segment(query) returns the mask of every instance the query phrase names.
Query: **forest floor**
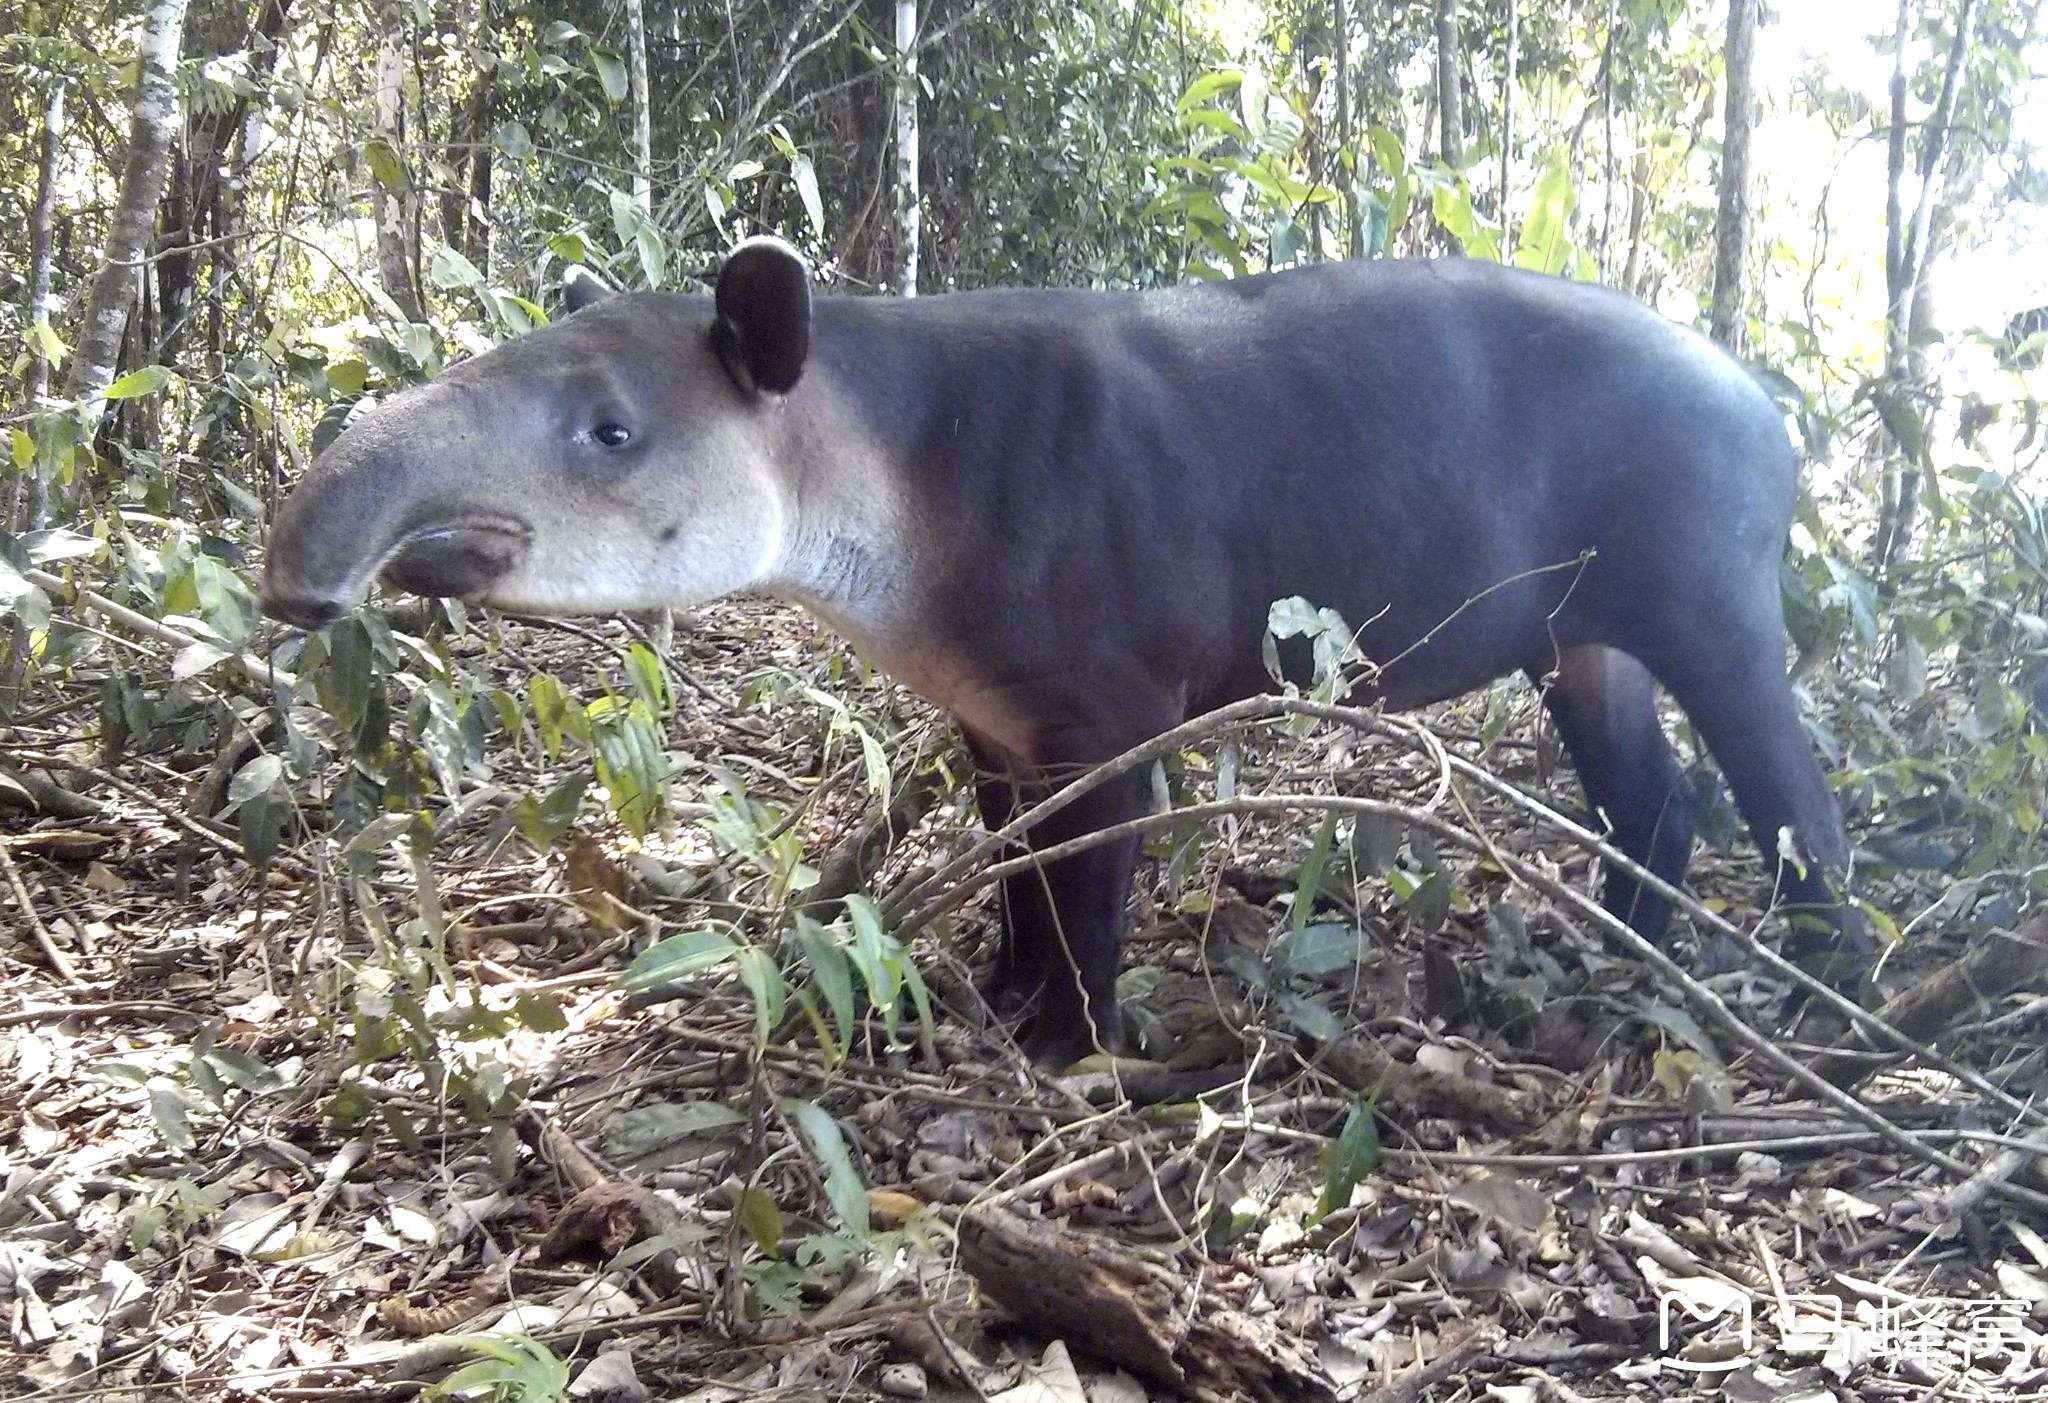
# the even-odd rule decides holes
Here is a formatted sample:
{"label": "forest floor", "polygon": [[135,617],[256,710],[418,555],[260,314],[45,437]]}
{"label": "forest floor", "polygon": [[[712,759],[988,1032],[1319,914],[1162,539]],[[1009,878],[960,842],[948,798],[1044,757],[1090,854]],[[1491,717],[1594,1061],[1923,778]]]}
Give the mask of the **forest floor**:
{"label": "forest floor", "polygon": [[[1491,846],[1483,862],[1381,823],[1328,850],[1315,814],[1243,814],[1154,844],[1125,953],[1127,1020],[1148,1056],[1047,1076],[1029,1066],[971,993],[993,934],[986,892],[916,936],[911,952],[937,999],[933,1025],[868,1017],[844,1049],[831,1045],[828,980],[782,1002],[744,959],[638,994],[617,977],[651,938],[757,916],[758,873],[707,834],[708,804],[740,783],[820,870],[873,818],[858,766],[797,701],[805,684],[836,687],[888,721],[895,755],[953,745],[941,719],[854,668],[797,615],[744,603],[710,610],[677,635],[676,822],[641,843],[588,813],[547,853],[487,819],[445,826],[424,883],[398,850],[372,854],[374,910],[343,902],[334,843],[300,834],[258,871],[218,813],[224,772],[205,755],[99,753],[89,693],[56,695],[4,733],[8,757],[84,797],[71,815],[0,807],[0,1399],[404,1398],[449,1378],[489,1398],[685,1399],[837,1398],[1419,1400],[2048,1398],[2048,1226],[2038,930],[2002,943],[1945,918],[1940,885],[1897,879],[1868,893],[1910,931],[1882,982],[1947,998],[1911,1014],[1934,1055],[1823,1059],[1845,1020],[1729,937],[1682,918],[1662,974],[1515,871],[1592,891],[1597,859],[1530,810],[1386,736],[1268,736],[1186,759],[1189,774],[1228,767],[1236,792],[1341,791],[1451,812]],[[1526,686],[1466,701],[1425,718],[1445,747],[1570,811],[1570,773],[1551,773]],[[878,894],[965,851],[978,831],[959,790],[943,792],[867,883]],[[591,670],[620,625],[576,635],[510,622],[481,668]],[[1760,861],[1742,846],[1700,856],[1694,890],[1738,928],[1762,930]],[[510,794],[523,759],[507,753],[489,781]]]}

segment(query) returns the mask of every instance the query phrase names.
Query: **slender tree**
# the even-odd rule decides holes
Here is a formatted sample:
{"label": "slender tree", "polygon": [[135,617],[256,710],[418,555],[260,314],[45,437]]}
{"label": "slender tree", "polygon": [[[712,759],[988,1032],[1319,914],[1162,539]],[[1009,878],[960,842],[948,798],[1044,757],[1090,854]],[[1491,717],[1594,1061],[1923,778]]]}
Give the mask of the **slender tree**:
{"label": "slender tree", "polygon": [[405,135],[404,88],[408,25],[405,6],[388,2],[381,6],[375,74],[374,130],[392,156],[396,177],[373,179],[373,213],[380,284],[392,302],[411,321],[424,319],[416,281],[417,227],[414,215],[413,189]]}
{"label": "slender tree", "polygon": [[1463,105],[1461,85],[1461,54],[1457,0],[1436,0],[1436,62],[1440,131],[1440,155],[1445,163],[1455,169],[1463,166]]}
{"label": "slender tree", "polygon": [[900,258],[899,289],[906,298],[917,294],[921,230],[921,199],[919,183],[919,132],[918,121],[917,0],[897,0],[895,11],[895,41],[900,68],[895,105],[896,171],[896,203]]}
{"label": "slender tree", "polygon": [[[1893,132],[1889,151],[1887,202],[1887,339],[1884,399],[1891,406],[1893,428],[1918,412],[1912,407],[1927,377],[1924,343],[1932,329],[1924,327],[1924,274],[1931,259],[1935,220],[1966,61],[1978,12],[1977,0],[1959,0],[1936,108],[1924,125],[1917,169],[1919,188],[1910,225],[1904,221],[1902,188],[1905,174],[1905,45],[1910,36],[1908,8],[1902,0],[1895,37],[1899,46],[1892,83]],[[1922,469],[1903,441],[1885,473],[1874,556],[1879,569],[1887,568],[1908,551],[1915,520]]]}
{"label": "slender tree", "polygon": [[1507,26],[1501,121],[1501,147],[1497,203],[1497,213],[1502,223],[1504,248],[1513,246],[1509,225],[1509,202],[1513,155],[1515,148],[1514,102],[1519,56],[1519,0],[1507,0]]}
{"label": "slender tree", "polygon": [[1349,18],[1347,0],[1333,0],[1333,17],[1332,74],[1335,86],[1341,148],[1338,169],[1343,182],[1343,197],[1346,219],[1345,249],[1347,258],[1357,259],[1365,257],[1364,232],[1361,222],[1354,136],[1349,57]]}
{"label": "slender tree", "polygon": [[[57,162],[65,120],[65,82],[60,78],[51,84],[38,151],[37,187],[31,218],[27,314],[30,325],[51,322],[53,242],[57,188]],[[0,514],[0,526],[13,527],[17,512],[26,507],[26,525],[30,530],[42,525],[47,516],[46,486],[39,472],[32,469],[30,473],[11,476]],[[44,400],[50,387],[51,364],[37,343],[31,343],[35,360],[30,374],[29,397],[32,405]],[[9,661],[19,653],[18,642]]]}
{"label": "slender tree", "polygon": [[[61,78],[51,83],[39,145],[36,195],[31,218],[28,317],[31,324],[50,322],[52,307],[52,268],[53,236],[57,189],[57,161],[65,124],[66,82]],[[51,368],[48,359],[38,353],[32,373],[30,391],[32,401],[42,399],[48,392]]]}
{"label": "slender tree", "polygon": [[67,381],[67,393],[75,400],[94,401],[114,378],[123,337],[176,140],[178,117],[176,78],[187,0],[155,0],[145,13],[137,65],[137,84],[124,169],[99,266],[86,305],[83,327]]}
{"label": "slender tree", "polygon": [[1724,139],[1716,225],[1714,278],[1709,333],[1730,350],[1741,350],[1746,310],[1744,289],[1750,213],[1750,147],[1757,113],[1753,89],[1754,45],[1758,0],[1730,0],[1724,55],[1725,79]]}
{"label": "slender tree", "polygon": [[631,79],[634,127],[634,151],[633,188],[636,201],[643,212],[651,212],[652,166],[652,109],[647,52],[644,0],[625,0]]}

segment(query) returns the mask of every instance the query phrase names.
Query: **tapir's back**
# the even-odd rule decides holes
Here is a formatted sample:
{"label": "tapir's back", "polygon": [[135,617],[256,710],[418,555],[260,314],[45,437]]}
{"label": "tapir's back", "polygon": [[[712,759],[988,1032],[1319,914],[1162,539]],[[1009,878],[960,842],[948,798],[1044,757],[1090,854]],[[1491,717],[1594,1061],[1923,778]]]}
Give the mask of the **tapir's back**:
{"label": "tapir's back", "polygon": [[1162,668],[1187,667],[1194,695],[1215,697],[1259,686],[1258,643],[1270,601],[1295,594],[1342,611],[1376,660],[1400,659],[1386,680],[1397,703],[1451,695],[1535,661],[1535,650],[1664,626],[1651,603],[1752,590],[1759,570],[1772,577],[1793,507],[1794,461],[1776,409],[1743,369],[1711,344],[1614,292],[1460,259],[1333,265],[1156,293],[988,292],[898,302],[821,302],[820,353],[855,376],[875,376],[876,417],[926,501],[934,538],[952,541],[945,598],[962,600],[978,634],[1007,619],[1018,651],[1149,648]]}

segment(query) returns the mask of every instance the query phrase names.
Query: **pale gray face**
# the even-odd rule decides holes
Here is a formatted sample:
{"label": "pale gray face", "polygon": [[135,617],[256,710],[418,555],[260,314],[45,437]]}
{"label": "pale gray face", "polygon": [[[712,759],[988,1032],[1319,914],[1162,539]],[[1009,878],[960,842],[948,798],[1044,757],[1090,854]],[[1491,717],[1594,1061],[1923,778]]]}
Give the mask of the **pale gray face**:
{"label": "pale gray face", "polygon": [[279,512],[265,566],[261,603],[271,615],[308,628],[331,622],[357,605],[371,582],[533,613],[590,613],[693,604],[758,583],[771,574],[783,550],[789,503],[775,469],[775,437],[808,344],[808,287],[794,254],[774,244],[751,261],[769,275],[767,313],[747,301],[746,257],[749,245],[733,256],[741,274],[722,277],[716,305],[712,299],[649,294],[611,298],[470,361],[362,416],[325,450]]}

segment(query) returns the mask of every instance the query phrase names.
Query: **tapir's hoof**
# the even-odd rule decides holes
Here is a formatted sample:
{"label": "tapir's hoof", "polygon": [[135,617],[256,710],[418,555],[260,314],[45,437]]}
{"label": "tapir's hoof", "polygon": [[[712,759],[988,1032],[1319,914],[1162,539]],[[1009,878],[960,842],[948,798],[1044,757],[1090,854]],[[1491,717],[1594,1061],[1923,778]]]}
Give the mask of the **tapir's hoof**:
{"label": "tapir's hoof", "polygon": [[1115,1055],[1123,1051],[1120,1020],[1113,1010],[1107,1020],[1092,1022],[1077,1011],[1064,1017],[1042,1012],[1024,1039],[1023,1050],[1028,1059],[1042,1070],[1054,1072],[1063,1071],[1085,1057],[1098,1054]]}
{"label": "tapir's hoof", "polygon": [[1853,998],[1863,989],[1879,954],[1877,943],[1858,913],[1847,909],[1822,915],[1794,910],[1781,947],[1785,957],[1825,984]]}

